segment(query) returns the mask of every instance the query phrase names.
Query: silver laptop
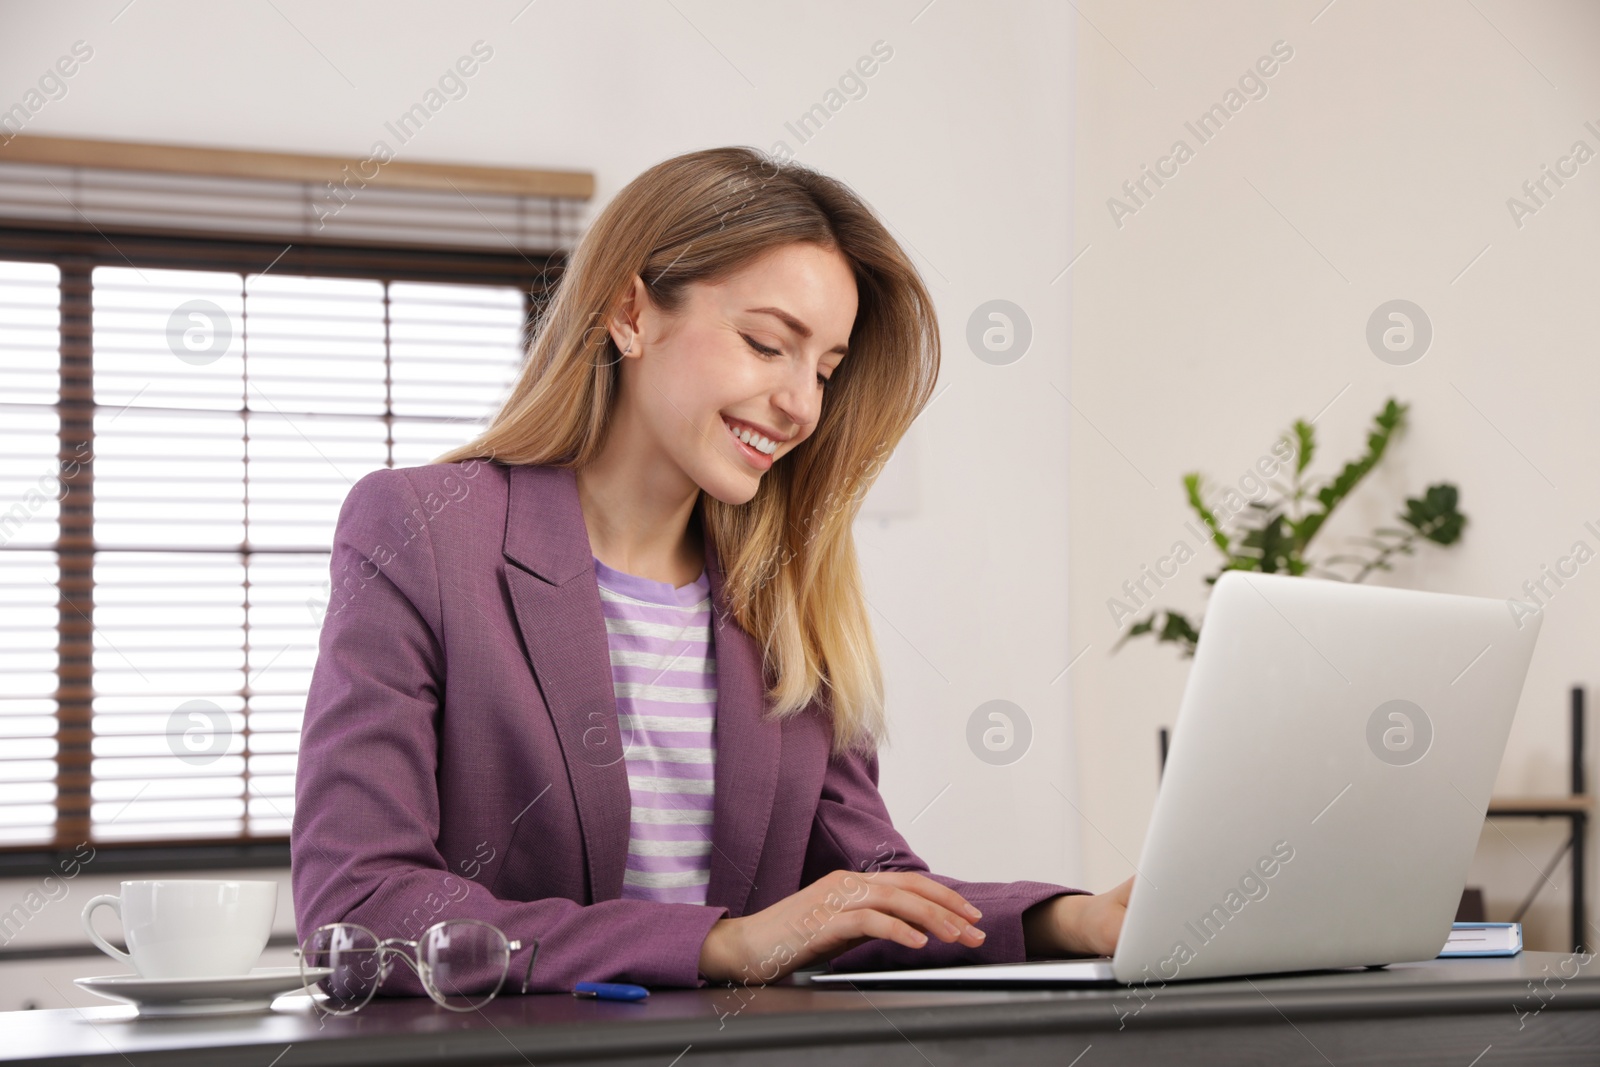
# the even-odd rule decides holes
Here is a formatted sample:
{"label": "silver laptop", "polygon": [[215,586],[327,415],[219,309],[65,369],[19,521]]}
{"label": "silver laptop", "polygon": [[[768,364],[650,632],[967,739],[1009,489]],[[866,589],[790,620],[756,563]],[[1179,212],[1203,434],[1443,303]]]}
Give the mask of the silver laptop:
{"label": "silver laptop", "polygon": [[811,981],[912,985],[1017,985],[1088,981],[1159,985],[1176,980],[1377,965],[1434,958],[1449,935],[1543,616],[1512,613],[1506,601],[1236,571],[1223,574],[1213,588],[1115,955],[1111,960],[1007,964],[813,976]]}

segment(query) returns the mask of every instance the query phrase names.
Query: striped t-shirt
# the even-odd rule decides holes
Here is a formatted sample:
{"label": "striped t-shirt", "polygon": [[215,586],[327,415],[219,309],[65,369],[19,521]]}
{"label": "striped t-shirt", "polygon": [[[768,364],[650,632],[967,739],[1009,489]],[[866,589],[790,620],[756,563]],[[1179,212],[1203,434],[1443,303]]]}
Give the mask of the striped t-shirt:
{"label": "striped t-shirt", "polygon": [[715,756],[716,671],[710,623],[709,579],[704,571],[695,582],[679,587],[615,570],[595,558],[594,565],[607,630],[612,676],[632,804],[629,843],[622,898],[698,904],[706,903],[712,840]]}

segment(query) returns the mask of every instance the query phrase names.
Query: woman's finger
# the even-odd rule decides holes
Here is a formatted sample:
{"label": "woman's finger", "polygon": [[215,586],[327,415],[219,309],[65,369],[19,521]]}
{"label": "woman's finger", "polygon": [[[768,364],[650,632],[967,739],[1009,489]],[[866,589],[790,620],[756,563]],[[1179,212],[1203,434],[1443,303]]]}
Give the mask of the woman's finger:
{"label": "woman's finger", "polygon": [[951,942],[959,940],[971,946],[981,945],[985,938],[982,931],[970,924],[964,916],[910,890],[894,888],[886,905],[893,913],[914,923],[942,941]]}
{"label": "woman's finger", "polygon": [[839,918],[843,920],[834,935],[852,945],[862,943],[863,939],[882,939],[891,940],[908,947],[919,948],[927,943],[927,936],[913,926],[894,915],[872,908],[858,908],[841,912]]}
{"label": "woman's finger", "polygon": [[921,929],[945,942],[961,941],[971,946],[981,945],[985,939],[982,932],[971,926],[961,914],[953,912],[915,891],[898,885],[879,884],[871,887],[867,895],[855,904],[856,908],[882,911]]}
{"label": "woman's finger", "polygon": [[875,882],[880,880],[897,887],[917,893],[959,916],[962,921],[969,922],[981,916],[981,911],[954,889],[917,872],[878,872],[870,876]]}

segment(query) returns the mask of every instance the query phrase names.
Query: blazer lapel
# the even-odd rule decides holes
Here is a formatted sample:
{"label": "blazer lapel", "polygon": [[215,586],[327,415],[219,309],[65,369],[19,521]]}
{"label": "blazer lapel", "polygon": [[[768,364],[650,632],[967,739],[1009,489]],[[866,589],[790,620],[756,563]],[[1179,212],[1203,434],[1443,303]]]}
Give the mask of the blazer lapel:
{"label": "blazer lapel", "polygon": [[611,673],[607,639],[588,538],[577,493],[575,470],[553,466],[513,465],[509,467],[508,503],[503,555],[517,566],[505,568],[509,591],[530,664],[552,720],[572,786],[586,860],[591,898],[595,902],[619,898],[626,861],[631,813],[630,796]]}
{"label": "blazer lapel", "polygon": [[[631,795],[610,667],[609,649],[591,550],[579,500],[574,469],[542,465],[510,465],[504,547],[510,596],[529,660],[554,725],[573,788],[593,902],[618,899],[622,892],[631,817]],[[707,902],[740,916],[749,895],[765,841],[776,788],[782,727],[764,717],[765,699],[759,647],[726,610],[720,557],[707,537],[705,547],[712,608],[713,653],[717,664],[716,762],[712,857]]]}

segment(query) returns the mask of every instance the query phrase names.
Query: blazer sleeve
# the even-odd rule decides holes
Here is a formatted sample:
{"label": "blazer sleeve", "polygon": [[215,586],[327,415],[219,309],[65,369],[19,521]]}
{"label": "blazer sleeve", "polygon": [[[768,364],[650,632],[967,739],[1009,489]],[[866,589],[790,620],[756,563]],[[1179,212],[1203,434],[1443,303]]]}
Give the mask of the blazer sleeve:
{"label": "blazer sleeve", "polygon": [[[379,937],[415,937],[451,904],[446,916],[482,919],[525,945],[513,955],[502,992],[519,992],[536,937],[540,944],[529,991],[569,991],[578,980],[613,981],[672,987],[705,986],[697,967],[704,937],[727,908],[621,899],[585,905],[561,897],[518,902],[498,899],[479,883],[452,873],[436,845],[441,821],[436,771],[445,671],[439,579],[425,513],[404,472],[384,468],[362,477],[349,492],[338,519],[330,563],[332,587],[304,712],[291,837],[291,875],[298,933],[302,940],[320,925],[341,921],[365,925]],[[425,993],[411,968],[395,965],[379,994],[420,996]],[[461,976],[466,987],[497,976]],[[581,857],[551,857],[551,862],[582,862]]]}
{"label": "blazer sleeve", "polygon": [[832,870],[917,872],[956,890],[984,913],[975,924],[987,935],[983,944],[975,948],[931,938],[919,949],[876,938],[832,958],[828,967],[833,973],[1027,961],[1046,957],[1026,954],[1021,914],[1032,905],[1058,895],[1083,893],[1087,891],[1038,881],[972,882],[932,873],[894,828],[878,788],[878,758],[876,752],[833,757],[830,761],[812,830],[801,884],[808,884]]}

